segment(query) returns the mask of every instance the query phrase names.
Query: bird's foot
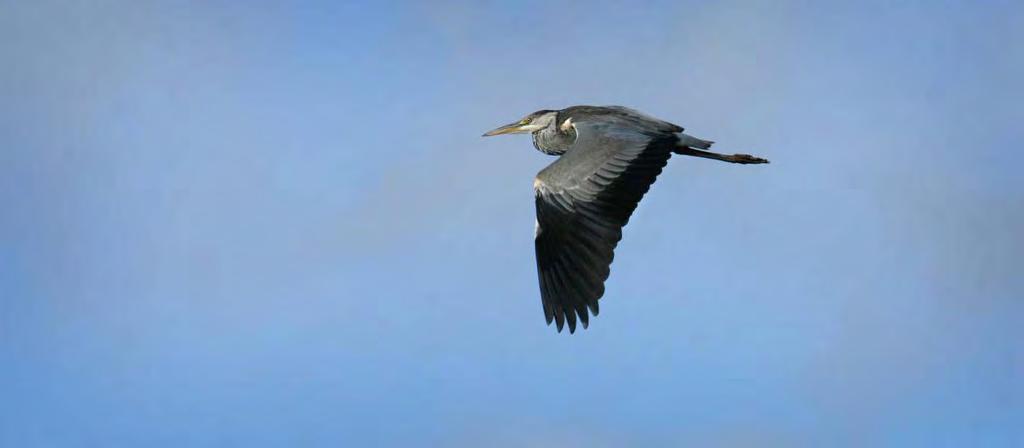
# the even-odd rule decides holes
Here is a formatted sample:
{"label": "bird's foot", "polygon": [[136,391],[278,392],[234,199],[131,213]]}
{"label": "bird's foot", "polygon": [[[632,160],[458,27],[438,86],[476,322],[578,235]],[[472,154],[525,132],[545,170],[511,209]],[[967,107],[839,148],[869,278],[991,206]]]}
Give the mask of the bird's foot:
{"label": "bird's foot", "polygon": [[727,157],[727,161],[734,163],[745,164],[759,164],[770,163],[768,160],[747,154],[734,154]]}

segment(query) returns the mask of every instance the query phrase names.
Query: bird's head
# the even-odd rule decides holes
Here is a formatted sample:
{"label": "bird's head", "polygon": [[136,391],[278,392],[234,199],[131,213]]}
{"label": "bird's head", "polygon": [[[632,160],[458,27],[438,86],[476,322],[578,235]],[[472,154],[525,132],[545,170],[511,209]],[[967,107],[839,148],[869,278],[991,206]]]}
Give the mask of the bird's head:
{"label": "bird's head", "polygon": [[551,110],[541,110],[528,115],[516,122],[499,127],[482,135],[486,137],[505,134],[522,133],[532,133],[548,127],[556,120],[557,111]]}

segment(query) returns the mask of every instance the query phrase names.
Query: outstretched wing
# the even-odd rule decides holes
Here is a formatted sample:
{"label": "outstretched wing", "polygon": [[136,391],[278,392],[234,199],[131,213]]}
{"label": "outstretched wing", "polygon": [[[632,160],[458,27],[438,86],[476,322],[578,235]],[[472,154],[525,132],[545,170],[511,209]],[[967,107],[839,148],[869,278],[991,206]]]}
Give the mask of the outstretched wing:
{"label": "outstretched wing", "polygon": [[598,301],[604,292],[604,281],[608,278],[614,250],[633,211],[665,165],[677,140],[672,130],[638,126],[629,119],[621,119],[617,116],[582,114],[570,117],[577,134],[576,142],[556,161],[541,171],[535,179],[537,219],[535,245],[542,301],[547,322],[556,321],[559,332],[567,320],[570,332],[574,332],[577,318],[586,329],[589,319],[588,310],[595,316],[599,313]]}

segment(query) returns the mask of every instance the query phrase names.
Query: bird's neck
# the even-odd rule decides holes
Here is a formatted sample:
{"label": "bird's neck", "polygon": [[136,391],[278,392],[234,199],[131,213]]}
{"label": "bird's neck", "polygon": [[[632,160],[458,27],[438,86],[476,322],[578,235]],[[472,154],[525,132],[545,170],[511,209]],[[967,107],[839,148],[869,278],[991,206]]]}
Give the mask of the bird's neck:
{"label": "bird's neck", "polygon": [[565,132],[559,130],[557,126],[552,125],[533,133],[533,142],[536,149],[546,154],[553,155],[562,155],[574,142],[576,137],[575,130],[571,128]]}

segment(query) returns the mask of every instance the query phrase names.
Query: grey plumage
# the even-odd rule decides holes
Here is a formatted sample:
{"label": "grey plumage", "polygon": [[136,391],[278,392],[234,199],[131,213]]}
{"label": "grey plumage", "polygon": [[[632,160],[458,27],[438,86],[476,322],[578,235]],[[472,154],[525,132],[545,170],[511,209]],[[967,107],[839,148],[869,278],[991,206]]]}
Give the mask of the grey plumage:
{"label": "grey plumage", "polygon": [[548,324],[555,322],[559,331],[567,324],[572,334],[578,322],[587,329],[590,315],[599,315],[598,300],[604,295],[604,281],[608,278],[615,248],[622,236],[622,229],[673,153],[709,158],[737,163],[767,163],[766,160],[743,154],[725,155],[705,151],[712,143],[682,133],[684,128],[624,107],[575,106],[560,110],[540,110],[517,122],[488,132],[485,136],[513,133],[532,132],[535,147],[542,152],[561,157],[539,172],[535,180],[537,224],[535,246],[543,310]]}

